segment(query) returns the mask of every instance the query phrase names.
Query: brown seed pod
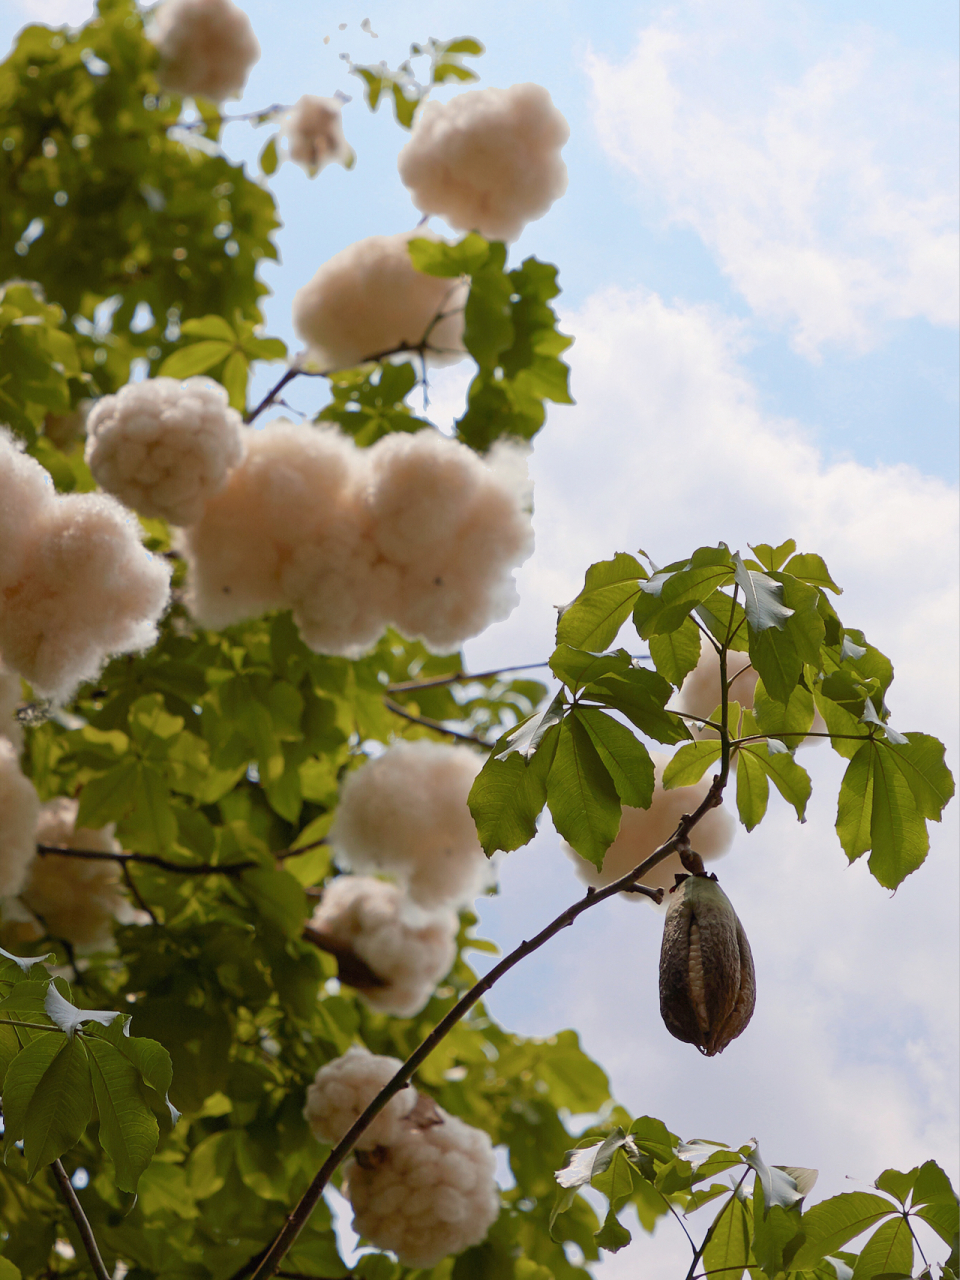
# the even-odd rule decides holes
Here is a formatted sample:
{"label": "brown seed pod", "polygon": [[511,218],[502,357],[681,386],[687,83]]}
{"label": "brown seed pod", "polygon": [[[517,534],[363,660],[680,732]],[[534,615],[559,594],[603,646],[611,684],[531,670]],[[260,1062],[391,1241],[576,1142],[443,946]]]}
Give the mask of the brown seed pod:
{"label": "brown seed pod", "polygon": [[661,1015],[669,1032],[678,1039],[696,1045],[707,1057],[719,1053],[746,1028],[755,1007],[755,972],[748,940],[731,904],[713,875],[679,876],[670,896],[662,943],[659,978]]}

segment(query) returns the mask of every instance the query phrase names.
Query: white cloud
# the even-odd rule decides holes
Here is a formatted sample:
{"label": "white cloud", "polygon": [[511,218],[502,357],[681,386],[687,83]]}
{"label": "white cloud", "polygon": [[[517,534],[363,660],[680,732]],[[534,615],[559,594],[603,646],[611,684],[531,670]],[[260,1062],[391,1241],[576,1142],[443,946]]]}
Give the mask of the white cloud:
{"label": "white cloud", "polygon": [[[690,227],[701,237],[737,290],[762,320],[789,331],[796,350],[813,358],[825,343],[863,351],[877,343],[883,322],[922,317],[936,324],[957,323],[954,61],[910,60],[900,50],[892,57],[877,33],[864,27],[838,35],[838,25],[810,35],[787,6],[775,23],[766,4],[743,6],[685,5],[641,32],[632,55],[618,63],[592,53],[585,59],[594,94],[594,123],[604,150],[638,178],[645,205],[668,222]],[[801,51],[796,71],[782,46],[794,36]]]}
{"label": "white cloud", "polygon": [[90,0],[15,0],[16,8],[20,10],[26,20],[53,26],[68,24],[72,26],[80,26],[92,16],[93,6]]}
{"label": "white cloud", "polygon": [[[604,903],[507,978],[488,1000],[493,1014],[518,1031],[541,1035],[568,1024],[580,1030],[587,1050],[609,1069],[616,1094],[636,1113],[658,1115],[686,1137],[710,1137],[738,1144],[756,1135],[770,1160],[821,1167],[818,1198],[848,1189],[847,1175],[869,1181],[887,1166],[906,1168],[932,1155],[956,1175],[957,1105],[950,1088],[957,1055],[956,909],[956,803],[933,834],[930,861],[891,897],[872,880],[862,860],[849,869],[832,827],[842,762],[825,746],[803,755],[815,783],[808,823],[802,827],[775,796],[768,820],[752,835],[741,834],[717,870],[743,918],[757,958],[759,1006],[751,1028],[718,1059],[707,1061],[668,1036],[660,1024],[655,987],[660,924],[646,904]],[[520,575],[521,606],[513,617],[468,646],[473,670],[543,657],[552,650],[554,605],[576,594],[586,565],[615,551],[645,549],[661,563],[703,544],[796,540],[802,550],[819,551],[846,590],[837,608],[894,659],[898,674],[889,699],[900,728],[920,728],[946,739],[956,760],[956,491],[906,466],[868,467],[847,460],[828,466],[798,423],[768,418],[739,364],[741,329],[706,308],[667,305],[653,293],[607,290],[562,322],[578,339],[571,353],[576,408],[554,411],[534,453],[537,551]],[[533,846],[504,860],[501,896],[483,905],[485,931],[507,949],[581,892],[548,825]],[[675,1223],[602,1265],[599,1275],[669,1280],[688,1249]],[[454,378],[436,394],[454,400]]]}

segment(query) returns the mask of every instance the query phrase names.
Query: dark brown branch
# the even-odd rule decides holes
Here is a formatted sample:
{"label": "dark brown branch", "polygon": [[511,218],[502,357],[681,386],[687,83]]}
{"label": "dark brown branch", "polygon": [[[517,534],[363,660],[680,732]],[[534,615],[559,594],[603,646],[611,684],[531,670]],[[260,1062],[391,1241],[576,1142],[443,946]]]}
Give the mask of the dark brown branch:
{"label": "dark brown branch", "polygon": [[233,863],[217,864],[188,864],[180,863],[154,855],[131,852],[114,852],[70,848],[63,846],[38,843],[36,847],[39,856],[55,855],[90,860],[115,862],[122,867],[129,863],[154,866],[160,869],[189,876],[216,874],[234,875],[260,866],[259,862],[251,859]]}
{"label": "dark brown branch", "polygon": [[391,1098],[408,1084],[416,1070],[450,1031],[496,982],[520,962],[577,919],[585,911],[617,893],[630,889],[654,867],[672,853],[689,848],[689,833],[707,812],[721,804],[727,775],[724,771],[714,778],[709,791],[693,814],[683,816],[672,836],[632,871],[602,889],[588,889],[584,897],[566,909],[532,939],[524,941],[496,965],[463,996],[425,1038],[400,1069],[357,1119],[340,1142],[334,1147],[297,1205],[287,1216],[281,1229],[253,1273],[253,1280],[264,1280],[277,1274],[280,1263],[294,1243],[320,1199],[331,1176],[351,1151],[358,1139]]}
{"label": "dark brown branch", "polygon": [[302,931],[302,939],[333,956],[337,961],[339,979],[360,991],[381,989],[389,984],[384,979],[369,967],[365,961],[355,953],[348,943],[310,925],[305,925]]}
{"label": "dark brown branch", "polygon": [[60,1188],[61,1193],[73,1218],[87,1254],[94,1274],[97,1280],[111,1280],[110,1274],[105,1267],[90,1224],[78,1199],[72,1184],[60,1160],[56,1159],[51,1166],[52,1172]]}
{"label": "dark brown branch", "polygon": [[410,722],[421,725],[454,738],[481,746],[489,750],[493,745],[476,735],[468,734],[449,728],[440,722],[427,717],[413,714],[389,697],[384,696],[383,700],[385,707],[393,713]]}

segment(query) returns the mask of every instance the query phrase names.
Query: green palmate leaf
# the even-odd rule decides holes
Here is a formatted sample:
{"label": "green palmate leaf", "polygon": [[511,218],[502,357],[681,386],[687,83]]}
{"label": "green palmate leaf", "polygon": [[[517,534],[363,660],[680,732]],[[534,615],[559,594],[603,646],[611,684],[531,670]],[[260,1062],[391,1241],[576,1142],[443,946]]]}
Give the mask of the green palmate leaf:
{"label": "green palmate leaf", "polygon": [[631,1232],[620,1223],[613,1208],[610,1208],[600,1230],[595,1233],[594,1239],[599,1247],[610,1252],[617,1252],[631,1242],[632,1238]]}
{"label": "green palmate leaf", "polygon": [[766,772],[753,751],[746,749],[737,753],[737,803],[740,820],[748,831],[752,831],[764,817],[768,803],[769,789]]}
{"label": "green palmate leaf", "polygon": [[582,698],[621,712],[643,733],[663,743],[672,744],[690,739],[691,735],[682,719],[674,713],[665,710],[666,704],[673,693],[673,687],[658,673],[634,667],[616,674],[602,677],[593,681],[582,690]]}
{"label": "green palmate leaf", "polygon": [[559,728],[555,723],[546,732],[529,761],[520,752],[514,751],[503,758],[490,756],[473,784],[468,800],[481,845],[488,856],[497,850],[511,851],[529,842],[535,836],[537,819],[547,801],[547,780],[557,747]]}
{"label": "green palmate leaf", "polygon": [[722,751],[721,742],[716,739],[705,739],[681,747],[673,756],[664,769],[662,784],[665,790],[695,785],[708,768],[720,758]]}
{"label": "green palmate leaf", "polygon": [[812,726],[815,712],[813,694],[800,683],[794,688],[785,704],[769,696],[762,680],[758,680],[754,693],[754,713],[759,731],[769,735],[781,737],[789,748],[796,747]]}
{"label": "green palmate leaf", "polygon": [[635,808],[650,808],[655,784],[654,765],[647,750],[625,726],[599,710],[581,706],[570,713],[583,725],[614,783],[621,802]]}
{"label": "green palmate leaf", "polygon": [[672,573],[665,571],[658,573],[643,585],[634,610],[634,621],[640,636],[645,639],[658,634],[666,634],[679,628],[694,608],[710,598],[721,588],[734,582],[733,563],[726,548],[703,548],[691,558],[690,567]]}
{"label": "green palmate leaf", "polygon": [[816,1265],[821,1259],[842,1249],[845,1244],[892,1214],[896,1207],[886,1198],[866,1192],[849,1192],[821,1202],[805,1212],[801,1219],[805,1241],[790,1262],[795,1270],[802,1270]]}
{"label": "green palmate leaf", "polygon": [[711,1228],[710,1235],[703,1252],[702,1267],[709,1274],[718,1273],[733,1280],[740,1280],[750,1255],[750,1224],[745,1205],[735,1192],[723,1205]]}
{"label": "green palmate leaf", "polygon": [[85,1046],[80,1039],[48,1035],[27,1046],[12,1062],[6,1076],[4,1093],[5,1139],[5,1155],[8,1160],[13,1141],[23,1137],[27,1179],[31,1180],[38,1169],[50,1163],[76,1144],[91,1116],[93,1101],[89,1063]]}
{"label": "green palmate leaf", "polygon": [[547,803],[557,831],[582,856],[601,868],[606,850],[616,837],[620,826],[621,804],[613,781],[584,726],[568,716],[559,727],[556,754],[547,779]]}
{"label": "green palmate leaf", "polygon": [[749,639],[746,614],[741,603],[722,591],[716,591],[694,609],[697,617],[715,639],[732,651],[739,652],[747,652]]}
{"label": "green palmate leaf", "polygon": [[628,1143],[632,1144],[632,1139],[618,1126],[604,1139],[589,1146],[572,1150],[566,1152],[564,1165],[554,1175],[559,1186],[565,1189],[575,1189],[589,1184],[597,1176],[605,1172],[610,1166],[617,1152]]}
{"label": "green palmate leaf", "polygon": [[528,760],[535,752],[544,736],[551,727],[559,724],[566,712],[566,702],[562,689],[543,712],[530,716],[502,739],[503,749],[495,752],[494,759],[505,760],[511,753],[518,753]]}
{"label": "green palmate leaf", "polygon": [[235,350],[228,358],[221,375],[221,381],[228,394],[229,402],[234,409],[243,412],[246,407],[246,395],[249,371],[248,358],[244,352]]}
{"label": "green palmate leaf", "polygon": [[575,692],[583,685],[602,676],[613,673],[622,673],[630,668],[632,660],[630,655],[623,648],[613,653],[596,653],[574,648],[566,644],[560,644],[550,659],[550,667],[554,674]]}
{"label": "green palmate leaf", "polygon": [[181,334],[190,337],[212,339],[232,343],[236,340],[237,334],[228,322],[221,315],[208,315],[203,317],[185,320],[180,326]]}
{"label": "green palmate leaf", "polygon": [[[768,1166],[761,1157],[759,1147],[755,1147],[744,1156],[744,1162],[756,1171],[761,1197],[763,1213],[775,1206],[782,1208],[792,1208],[804,1198],[795,1178],[780,1166]],[[813,1171],[803,1170],[807,1174]]]}
{"label": "green palmate leaf", "polygon": [[587,570],[584,588],[574,601],[560,612],[557,629],[557,642],[593,652],[600,652],[610,645],[629,616],[639,593],[641,582],[647,578],[647,573],[633,556],[619,552],[612,560],[599,562]]}
{"label": "green palmate leaf", "polygon": [[762,573],[748,569],[739,555],[735,554],[733,558],[735,566],[735,581],[741,590],[748,622],[753,631],[760,632],[772,627],[782,630],[793,611],[783,603],[783,585]]}
{"label": "green palmate leaf", "polygon": [[80,794],[78,815],[76,821],[78,826],[95,829],[122,818],[133,805],[133,790],[139,767],[135,759],[127,758],[102,774],[91,779],[83,788]]}
{"label": "green palmate leaf", "polygon": [[885,887],[894,888],[923,862],[929,849],[929,840],[922,812],[904,774],[892,755],[897,749],[886,743],[870,741],[864,744],[848,766],[841,786],[838,809],[837,830],[847,856],[852,860],[868,850],[872,850],[869,862],[871,873]]}
{"label": "green palmate leaf", "polygon": [[158,372],[162,376],[183,379],[205,373],[227,358],[233,350],[233,342],[212,339],[198,341],[178,350],[164,360]]}
{"label": "green palmate leaf", "polygon": [[842,706],[824,693],[821,683],[814,685],[813,695],[816,708],[820,713],[831,735],[831,746],[836,753],[847,759],[852,759],[864,742],[868,740],[868,735],[859,719],[859,715],[853,715]]}
{"label": "green palmate leaf", "polygon": [[924,818],[939,821],[944,807],[953,796],[955,789],[954,780],[944,761],[944,745],[932,736],[910,731],[904,744],[886,743],[882,745],[889,754],[886,758],[902,773],[914,796],[918,810]]}
{"label": "green palmate leaf", "polygon": [[128,1058],[106,1041],[91,1036],[86,1042],[90,1060],[92,1082],[99,1120],[99,1141],[113,1161],[117,1185],[124,1191],[135,1192],[141,1174],[150,1162],[159,1137],[158,1122],[143,1100],[138,1072]]}
{"label": "green palmate leaf", "polygon": [[764,569],[771,571],[779,570],[787,559],[796,551],[796,544],[793,539],[789,539],[775,548],[763,543],[750,546],[757,559]]}
{"label": "green palmate leaf", "polygon": [[[818,555],[812,554],[798,554],[792,556],[783,567],[783,571],[810,585],[830,590],[838,595],[842,593],[842,589],[836,585],[831,576],[823,559]],[[774,569],[781,568],[778,564],[767,566]]]}
{"label": "green palmate leaf", "polygon": [[960,1213],[957,1194],[944,1170],[933,1160],[924,1163],[916,1172],[916,1177],[913,1183],[911,1201],[912,1205],[933,1204],[944,1204],[950,1206],[956,1213]]}
{"label": "green palmate leaf", "polygon": [[287,872],[264,868],[243,872],[239,882],[241,887],[262,917],[277,926],[290,938],[298,937],[301,933],[304,920],[308,914],[306,897],[303,888],[295,878]]}
{"label": "green palmate leaf", "polygon": [[905,1204],[919,1172],[918,1166],[906,1173],[891,1169],[885,1170],[874,1182],[876,1188],[896,1198],[901,1204]]}
{"label": "green palmate leaf", "polygon": [[171,1122],[175,1125],[179,1117],[179,1113],[169,1100],[169,1091],[172,1085],[173,1073],[171,1056],[165,1048],[154,1040],[117,1033],[118,1024],[114,1024],[111,1042],[133,1065],[146,1085],[154,1091],[167,1109]]}
{"label": "green palmate leaf", "polygon": [[891,1277],[897,1275],[909,1278],[913,1273],[913,1239],[906,1217],[898,1216],[881,1224],[862,1248],[854,1270],[854,1280],[873,1280],[881,1276]]}
{"label": "green palmate leaf", "polygon": [[652,635],[649,640],[650,653],[659,674],[679,688],[688,674],[696,667],[701,651],[701,632],[691,618],[687,617],[678,629],[663,635]]}

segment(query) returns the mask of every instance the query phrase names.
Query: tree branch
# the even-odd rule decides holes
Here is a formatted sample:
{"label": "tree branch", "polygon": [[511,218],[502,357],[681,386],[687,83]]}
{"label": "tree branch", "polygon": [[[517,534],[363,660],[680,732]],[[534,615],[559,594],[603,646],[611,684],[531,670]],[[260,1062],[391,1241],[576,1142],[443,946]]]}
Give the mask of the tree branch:
{"label": "tree branch", "polygon": [[[566,909],[532,939],[524,941],[496,965],[463,996],[425,1038],[388,1083],[372,1101],[330,1153],[296,1207],[288,1214],[282,1227],[253,1274],[253,1280],[264,1280],[277,1274],[280,1262],[293,1245],[317,1204],[332,1175],[351,1151],[358,1139],[391,1098],[408,1084],[415,1071],[452,1029],[495,983],[521,961],[537,950],[563,929],[571,925],[585,911],[619,892],[633,888],[636,882],[673,852],[687,848],[689,833],[707,812],[721,804],[726,775],[722,774],[714,778],[709,791],[692,815],[683,815],[674,834],[633,870],[602,889],[588,889],[584,897]],[[652,895],[662,897],[661,891],[652,891]]]}
{"label": "tree branch", "polygon": [[493,745],[476,735],[468,734],[448,728],[440,722],[427,717],[413,714],[387,696],[384,696],[383,701],[386,708],[393,713],[406,720],[415,723],[460,740],[479,745],[489,750]]}
{"label": "tree branch", "polygon": [[111,1280],[110,1274],[105,1267],[89,1222],[77,1197],[72,1184],[60,1160],[56,1159],[50,1166],[75,1223],[97,1280]]}
{"label": "tree branch", "polygon": [[[39,856],[58,856],[99,861],[110,861],[120,865],[139,905],[149,912],[149,907],[143,902],[139,893],[129,880],[128,869],[129,864],[150,865],[169,872],[190,876],[212,875],[216,874],[237,875],[262,865],[259,861],[252,859],[220,864],[207,863],[189,864],[178,862],[155,855],[124,851],[116,852],[82,849],[58,845],[38,843],[36,847]],[[302,846],[274,852],[271,856],[278,862],[298,856],[327,843],[327,838],[323,837]]]}
{"label": "tree branch", "polygon": [[391,694],[396,693],[415,692],[421,689],[434,688],[461,682],[468,683],[481,681],[512,672],[540,669],[549,666],[548,661],[501,668],[480,673],[467,673],[462,671],[449,675],[423,680],[414,680],[388,685],[386,691]]}

